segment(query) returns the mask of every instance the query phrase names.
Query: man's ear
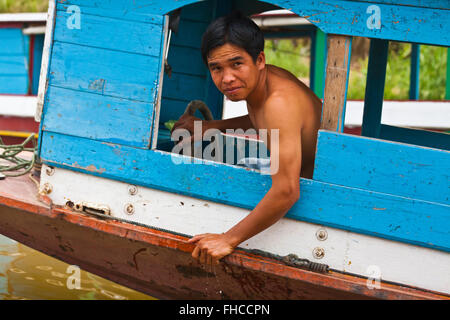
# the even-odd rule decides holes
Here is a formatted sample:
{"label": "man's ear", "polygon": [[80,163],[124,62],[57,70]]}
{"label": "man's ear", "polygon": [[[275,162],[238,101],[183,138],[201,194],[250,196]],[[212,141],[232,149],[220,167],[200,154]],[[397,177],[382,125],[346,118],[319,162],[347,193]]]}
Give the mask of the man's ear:
{"label": "man's ear", "polygon": [[258,56],[256,60],[256,64],[259,70],[263,70],[265,68],[266,62],[265,57],[265,53],[262,51],[261,51]]}

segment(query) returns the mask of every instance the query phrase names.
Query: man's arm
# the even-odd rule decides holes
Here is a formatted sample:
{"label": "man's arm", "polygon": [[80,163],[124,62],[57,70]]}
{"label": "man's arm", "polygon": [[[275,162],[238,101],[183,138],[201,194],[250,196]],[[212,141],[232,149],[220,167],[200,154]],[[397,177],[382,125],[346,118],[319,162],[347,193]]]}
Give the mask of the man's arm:
{"label": "man's arm", "polygon": [[245,115],[245,116],[238,117],[222,120],[218,120],[206,121],[206,125],[207,129],[209,129],[214,128],[219,130],[224,133],[227,129],[242,129],[245,131],[250,128],[254,128],[254,127],[250,119],[249,115]]}
{"label": "man's arm", "polygon": [[224,234],[203,234],[194,237],[188,241],[197,245],[191,256],[206,264],[212,264],[232,252],[237,245],[266,229],[283,217],[299,198],[300,194],[299,189],[301,165],[301,116],[298,108],[289,107],[289,102],[284,98],[271,98],[267,103],[265,122],[270,136],[271,130],[279,130],[279,147],[271,145],[271,169],[278,168],[278,172],[272,172],[272,185],[270,189],[250,214]]}
{"label": "man's arm", "polygon": [[209,120],[211,121],[202,120],[196,117],[187,115],[183,115],[175,124],[173,127],[172,132],[177,129],[183,128],[188,130],[192,134],[194,134],[194,121],[202,121],[202,134],[209,129],[217,129],[224,133],[228,129],[241,129],[246,130],[254,127],[248,115],[222,120]]}

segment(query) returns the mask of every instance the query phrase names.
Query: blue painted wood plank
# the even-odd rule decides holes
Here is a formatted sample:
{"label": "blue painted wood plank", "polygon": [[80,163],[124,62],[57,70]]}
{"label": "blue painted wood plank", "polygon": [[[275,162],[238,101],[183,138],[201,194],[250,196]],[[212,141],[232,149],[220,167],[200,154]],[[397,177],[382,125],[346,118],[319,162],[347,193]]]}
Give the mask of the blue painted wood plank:
{"label": "blue painted wood plank", "polygon": [[[159,57],[161,49],[160,44],[163,33],[163,26],[161,18],[155,16],[155,20],[160,23],[144,23],[132,21],[125,21],[113,18],[103,17],[87,14],[81,11],[81,24],[80,29],[68,29],[67,22],[72,14],[65,11],[58,11],[56,15],[54,40],[57,41],[89,46],[133,53],[149,55]],[[112,31],[110,26],[117,26],[121,25]]]}
{"label": "blue painted wood plank", "polygon": [[23,35],[22,30],[15,28],[4,28],[0,30],[0,56],[17,55],[25,55],[28,50],[28,37]]}
{"label": "blue painted wood plank", "polygon": [[318,144],[315,161],[314,180],[340,185],[407,197],[446,204],[450,205],[450,152],[387,141],[330,132],[319,130]]}
{"label": "blue painted wood plank", "polygon": [[371,39],[369,54],[369,61],[368,65],[366,86],[365,93],[363,118],[361,135],[371,137],[379,137],[384,93],[385,84],[386,70],[388,55],[389,42],[385,40],[375,39]]}
{"label": "blue painted wood plank", "polygon": [[401,6],[388,4],[375,4],[379,7],[380,27],[373,25],[371,16],[377,13],[369,8],[374,3],[362,3],[364,2],[330,0],[324,1],[319,0],[302,2],[294,0],[277,1],[277,3],[284,8],[291,8],[293,12],[301,16],[308,17],[309,21],[316,25],[326,33],[339,34],[412,42],[434,44],[449,46],[450,42],[449,25],[445,22],[450,20],[450,10],[427,9],[422,7]]}
{"label": "blue painted wood plank", "polygon": [[184,46],[192,48],[197,48],[198,50],[201,46],[201,40],[202,36],[208,25],[209,24],[205,22],[201,22],[186,20],[181,19],[180,23],[178,33],[172,33],[171,45]]}
{"label": "blue painted wood plank", "polygon": [[187,19],[192,21],[205,22],[209,23],[209,22],[213,16],[213,1],[202,1],[204,2],[199,2],[188,5],[182,8],[181,15],[182,19]]}
{"label": "blue painted wood plank", "polygon": [[26,58],[26,56],[22,54],[23,55],[8,55],[0,56],[0,74],[3,75],[27,75],[28,65]]}
{"label": "blue painted wood plank", "polygon": [[17,94],[22,95],[27,94],[28,88],[28,75],[0,75],[0,94]]}
{"label": "blue painted wood plank", "polygon": [[28,92],[29,81],[28,77],[29,59],[29,37],[24,35],[23,34],[21,29],[10,28],[0,29],[0,94],[27,94]]}
{"label": "blue painted wood plank", "polygon": [[189,101],[194,100],[203,100],[205,93],[205,77],[195,76],[190,75],[186,74],[181,74],[174,72],[170,78],[165,74],[163,82],[163,89],[162,96],[165,98],[177,99],[181,99]]}
{"label": "blue painted wood plank", "polygon": [[398,127],[386,125],[381,125],[380,139],[384,139],[399,142],[434,148],[445,150],[450,150],[450,135],[448,134],[430,131]]}
{"label": "blue painted wood plank", "polygon": [[45,120],[42,130],[45,130],[107,142],[133,146],[147,149],[150,143],[151,131],[151,123],[153,112],[153,104],[112,97],[49,86],[46,96]]}
{"label": "blue painted wood plank", "polygon": [[101,16],[119,18],[124,20],[128,20],[146,22],[155,22],[159,23],[163,20],[157,21],[158,17],[152,15],[163,15],[182,6],[185,6],[199,1],[197,0],[186,0],[166,1],[160,0],[156,1],[142,0],[135,0],[131,1],[125,0],[67,0],[63,1],[57,1],[57,9],[66,11],[71,5],[75,5],[79,6],[82,12]]}
{"label": "blue painted wood plank", "polygon": [[[209,200],[249,209],[253,209],[269,189],[272,184],[269,176],[243,168],[204,161],[198,164],[173,164],[172,154],[159,151],[145,150],[110,144],[48,132],[44,132],[41,156],[45,163],[112,179]],[[450,206],[408,198],[330,184],[311,180],[301,179],[301,198],[288,213],[289,218],[296,219],[347,230],[450,252]]]}
{"label": "blue painted wood plank", "polygon": [[[450,18],[450,10],[442,10],[430,8],[399,5],[384,3],[377,3],[380,14],[380,27],[373,27],[370,23],[373,13],[369,7],[375,4],[370,2],[345,1],[337,0],[312,0],[308,1],[288,0],[266,0],[266,5],[271,3],[285,9],[289,9],[300,16],[306,17],[326,33],[367,37],[450,46],[450,35],[448,22]],[[57,5],[63,10],[73,4],[80,6],[83,12],[102,16],[115,17],[121,17],[125,19],[145,21],[149,14],[165,14],[182,6],[196,2],[195,0],[155,0],[150,3],[145,0],[136,0],[131,3],[124,0],[69,0]]]}
{"label": "blue painted wood plank", "polygon": [[[232,7],[230,10],[238,10],[244,14],[245,15],[249,16],[256,13],[259,13],[267,11],[281,9],[271,4],[272,3],[276,4],[281,2],[279,1],[264,1],[250,0],[242,1],[236,0],[232,0]],[[220,2],[225,2],[227,1],[223,1],[217,0]],[[287,9],[289,9],[286,7],[282,7]]]}
{"label": "blue painted wood plank", "polygon": [[412,6],[428,8],[436,8],[450,10],[450,4],[448,0],[351,0],[349,1],[361,2],[365,2],[373,4],[377,4],[377,3],[397,5],[404,6]]}
{"label": "blue painted wood plank", "polygon": [[186,47],[182,47],[172,44],[169,51],[168,60],[173,72],[199,76],[206,77],[209,72],[202,60],[201,53],[199,49],[190,48]]}
{"label": "blue painted wood plank", "polygon": [[[186,100],[182,100],[181,96],[180,99],[175,99],[165,98],[163,97],[161,105],[159,124],[164,124],[164,122],[171,120],[178,120],[179,118],[184,112],[186,108],[190,101]],[[197,111],[195,115],[197,116],[198,115]]]}
{"label": "blue painted wood plank", "polygon": [[53,47],[51,63],[49,75],[49,84],[60,87],[117,97],[147,102],[154,102],[159,78],[159,59],[155,57],[114,51],[59,42],[55,41]]}

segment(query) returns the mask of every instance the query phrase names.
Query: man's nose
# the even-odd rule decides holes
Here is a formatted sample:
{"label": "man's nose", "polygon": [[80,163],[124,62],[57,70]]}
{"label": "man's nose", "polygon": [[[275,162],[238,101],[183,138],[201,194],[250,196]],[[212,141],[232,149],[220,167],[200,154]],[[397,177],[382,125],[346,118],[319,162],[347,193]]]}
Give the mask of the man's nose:
{"label": "man's nose", "polygon": [[232,70],[226,70],[225,68],[222,80],[224,84],[228,84],[232,83],[235,79],[234,74],[233,76]]}

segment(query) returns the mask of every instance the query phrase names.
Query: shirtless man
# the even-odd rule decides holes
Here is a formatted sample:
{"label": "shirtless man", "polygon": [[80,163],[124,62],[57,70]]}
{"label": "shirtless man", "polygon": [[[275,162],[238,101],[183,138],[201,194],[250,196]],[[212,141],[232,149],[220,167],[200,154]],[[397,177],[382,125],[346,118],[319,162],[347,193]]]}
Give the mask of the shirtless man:
{"label": "shirtless man", "polygon": [[[247,100],[248,115],[236,118],[223,120],[203,121],[203,131],[214,128],[224,132],[228,129],[267,129],[269,137],[272,129],[279,129],[279,154],[271,153],[271,159],[278,158],[278,170],[271,175],[272,185],[270,189],[254,209],[236,225],[223,234],[201,234],[195,236],[188,241],[196,245],[191,255],[201,263],[207,265],[217,264],[221,258],[231,253],[236,246],[271,226],[284,216],[300,197],[300,176],[312,179],[317,135],[320,124],[322,102],[311,90],[288,71],[265,63],[264,46],[264,38],[258,26],[250,19],[235,13],[228,16],[219,18],[211,23],[203,36],[202,43],[202,55],[217,88],[231,101]],[[201,120],[192,116],[182,116],[172,129],[184,128],[193,133],[194,121]]]}

